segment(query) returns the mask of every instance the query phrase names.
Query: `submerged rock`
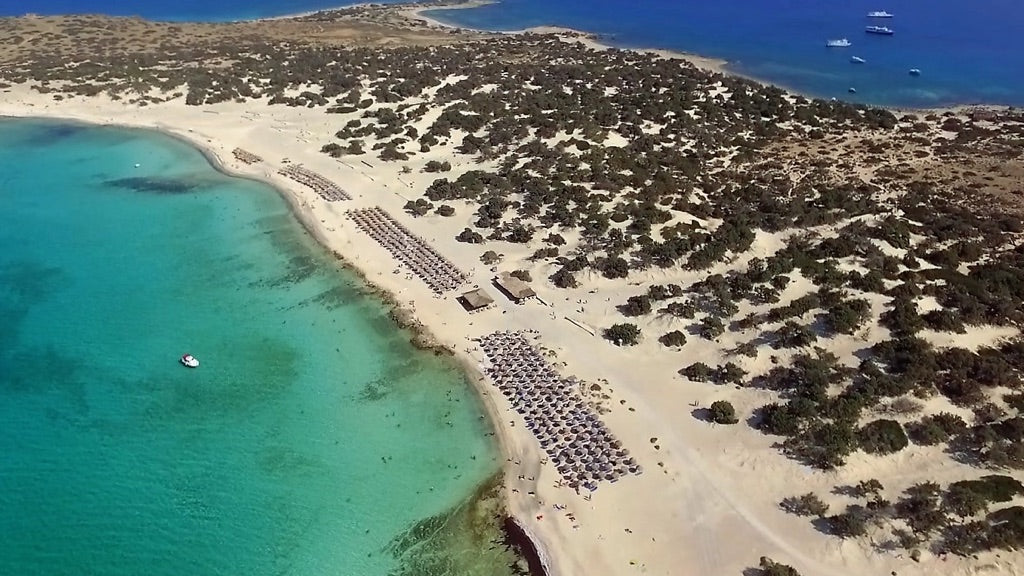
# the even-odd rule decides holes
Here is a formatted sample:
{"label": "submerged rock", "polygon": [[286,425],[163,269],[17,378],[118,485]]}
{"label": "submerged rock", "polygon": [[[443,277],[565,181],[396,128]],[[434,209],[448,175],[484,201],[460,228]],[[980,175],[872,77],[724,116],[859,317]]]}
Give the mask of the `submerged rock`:
{"label": "submerged rock", "polygon": [[156,194],[184,194],[192,191],[199,186],[195,182],[191,182],[179,179],[155,177],[130,177],[105,181],[106,185],[129,189],[138,192],[142,192]]}

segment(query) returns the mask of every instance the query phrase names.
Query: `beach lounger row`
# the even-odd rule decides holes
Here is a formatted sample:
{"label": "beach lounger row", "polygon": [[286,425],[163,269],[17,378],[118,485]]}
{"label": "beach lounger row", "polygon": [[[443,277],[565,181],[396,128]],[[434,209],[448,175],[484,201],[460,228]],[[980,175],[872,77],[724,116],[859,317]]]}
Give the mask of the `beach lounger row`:
{"label": "beach lounger row", "polygon": [[310,188],[326,201],[333,201],[350,200],[351,196],[337,185],[321,175],[317,173],[297,165],[292,164],[284,167],[277,172],[287,177],[292,180]]}
{"label": "beach lounger row", "polygon": [[240,148],[235,148],[232,153],[236,159],[246,164],[253,164],[261,162],[262,158],[257,155]]}
{"label": "beach lounger row", "polygon": [[489,362],[484,372],[524,419],[527,427],[535,436],[562,476],[571,487],[595,490],[602,481],[614,482],[625,475],[642,473],[642,468],[577,392],[578,381],[562,379],[536,348],[518,332],[498,331],[477,340]]}
{"label": "beach lounger row", "polygon": [[357,227],[369,235],[418,276],[438,295],[456,289],[465,283],[466,275],[440,254],[422,238],[414,234],[379,207],[364,209],[348,210],[347,214],[355,223]]}

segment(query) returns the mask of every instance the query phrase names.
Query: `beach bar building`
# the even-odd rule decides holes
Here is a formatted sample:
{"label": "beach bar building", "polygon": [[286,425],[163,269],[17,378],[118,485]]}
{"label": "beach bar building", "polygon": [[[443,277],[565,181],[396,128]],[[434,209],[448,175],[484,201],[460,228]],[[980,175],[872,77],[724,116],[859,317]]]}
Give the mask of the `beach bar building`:
{"label": "beach bar building", "polygon": [[528,298],[536,296],[535,291],[525,282],[507,272],[501,272],[494,280],[494,284],[513,301],[520,302]]}
{"label": "beach bar building", "polygon": [[463,306],[469,311],[475,311],[486,307],[494,302],[493,298],[482,289],[475,289],[475,290],[462,294],[458,299]]}

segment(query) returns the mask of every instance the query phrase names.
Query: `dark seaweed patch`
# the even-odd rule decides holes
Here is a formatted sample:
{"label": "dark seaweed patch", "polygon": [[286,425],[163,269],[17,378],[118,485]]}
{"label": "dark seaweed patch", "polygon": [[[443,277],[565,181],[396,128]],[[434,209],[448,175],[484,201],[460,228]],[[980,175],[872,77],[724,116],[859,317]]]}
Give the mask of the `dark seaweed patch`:
{"label": "dark seaweed patch", "polygon": [[365,402],[374,402],[385,398],[388,394],[387,382],[382,379],[380,379],[367,383],[359,394],[359,400]]}
{"label": "dark seaweed patch", "polygon": [[58,268],[46,267],[30,262],[13,262],[0,267],[0,359],[17,346],[19,330],[30,309],[36,304],[45,300],[62,280],[62,273]]}
{"label": "dark seaweed patch", "polygon": [[32,146],[49,146],[58,141],[70,138],[85,130],[87,126],[71,123],[55,123],[46,122],[33,125],[28,138],[26,138],[26,143]]}
{"label": "dark seaweed patch", "polygon": [[473,496],[461,504],[445,512],[416,522],[392,540],[385,548],[385,552],[395,557],[399,564],[388,576],[515,576],[528,574],[527,562],[520,556],[517,547],[508,543],[501,527],[504,511],[500,495],[501,477],[499,472],[480,486]]}
{"label": "dark seaweed patch", "polygon": [[340,308],[351,302],[353,298],[353,291],[351,287],[346,285],[338,285],[321,292],[312,298],[307,300],[302,304],[312,303],[320,306],[328,310],[335,310]]}
{"label": "dark seaweed patch", "polygon": [[189,193],[199,187],[196,182],[172,178],[150,177],[129,177],[105,181],[105,185],[146,193],[165,195]]}

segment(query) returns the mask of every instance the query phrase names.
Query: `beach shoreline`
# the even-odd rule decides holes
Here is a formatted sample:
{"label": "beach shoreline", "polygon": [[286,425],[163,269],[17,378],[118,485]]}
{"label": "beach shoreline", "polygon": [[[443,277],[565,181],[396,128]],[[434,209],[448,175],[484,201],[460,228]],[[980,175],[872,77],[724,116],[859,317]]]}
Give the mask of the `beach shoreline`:
{"label": "beach shoreline", "polygon": [[[554,569],[553,557],[540,536],[530,529],[529,517],[512,505],[509,478],[518,466],[515,461],[541,461],[542,455],[532,442],[513,439],[510,428],[501,424],[502,412],[478,360],[454,346],[439,340],[428,326],[415,319],[415,305],[403,304],[395,289],[374,282],[365,269],[335,246],[311,210],[309,200],[302,192],[264,175],[242,169],[220,154],[211,142],[187,128],[182,129],[160,123],[129,123],[77,116],[63,116],[59,114],[15,115],[0,112],[0,119],[39,119],[83,126],[99,126],[130,130],[141,130],[155,132],[183,143],[199,151],[213,169],[227,176],[257,182],[273,188],[287,203],[298,224],[347,271],[356,275],[366,287],[369,296],[376,298],[391,311],[390,315],[397,328],[410,333],[410,340],[418,348],[452,356],[453,360],[463,373],[464,379],[473,390],[485,412],[489,426],[494,435],[500,456],[506,459],[500,466],[503,501],[499,504],[505,509],[507,516],[514,519],[536,549],[546,575],[564,574]],[[403,316],[414,321],[402,321]]]}

